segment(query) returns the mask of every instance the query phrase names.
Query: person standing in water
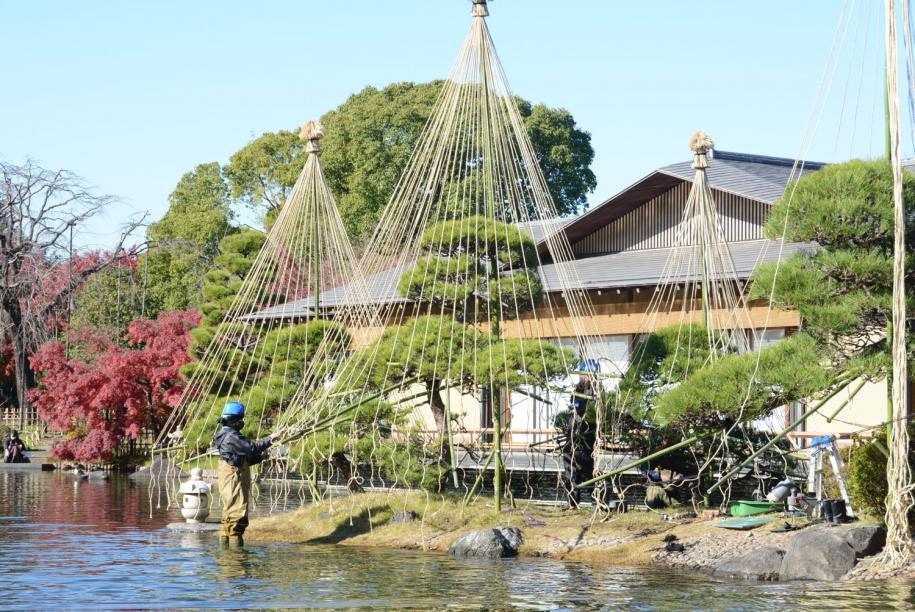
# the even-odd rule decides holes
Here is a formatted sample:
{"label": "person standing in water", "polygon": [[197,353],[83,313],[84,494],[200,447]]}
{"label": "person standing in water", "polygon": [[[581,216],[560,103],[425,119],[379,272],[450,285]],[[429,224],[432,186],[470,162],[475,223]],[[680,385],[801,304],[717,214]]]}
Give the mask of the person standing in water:
{"label": "person standing in water", "polygon": [[251,474],[250,467],[259,463],[265,458],[265,453],[280,433],[276,432],[258,441],[252,441],[240,432],[244,424],[245,408],[241,402],[231,401],[225,404],[219,423],[223,426],[215,435],[213,445],[219,452],[218,475],[218,486],[223,507],[222,516],[222,529],[220,533],[220,543],[237,549],[244,545],[243,535],[248,525],[248,506],[251,484]]}

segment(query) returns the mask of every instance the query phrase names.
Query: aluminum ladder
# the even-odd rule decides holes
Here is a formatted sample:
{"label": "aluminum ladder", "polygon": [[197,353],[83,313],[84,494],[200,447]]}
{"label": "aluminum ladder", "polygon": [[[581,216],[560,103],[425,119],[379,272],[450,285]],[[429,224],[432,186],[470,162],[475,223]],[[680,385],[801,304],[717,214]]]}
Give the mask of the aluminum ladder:
{"label": "aluminum ladder", "polygon": [[811,442],[808,472],[808,492],[814,493],[818,502],[823,500],[824,459],[828,456],[833,473],[837,480],[840,492],[845,503],[847,517],[855,518],[842,470],[844,466],[835,435],[826,435],[813,438]]}

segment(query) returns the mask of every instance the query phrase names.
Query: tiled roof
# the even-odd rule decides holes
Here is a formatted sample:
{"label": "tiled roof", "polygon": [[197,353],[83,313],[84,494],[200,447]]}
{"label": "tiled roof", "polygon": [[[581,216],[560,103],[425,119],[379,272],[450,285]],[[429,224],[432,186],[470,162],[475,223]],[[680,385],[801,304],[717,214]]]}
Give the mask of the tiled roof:
{"label": "tiled roof", "polygon": [[[562,264],[548,264],[541,267],[540,276],[545,290],[553,292],[568,289],[599,289],[657,285],[662,279],[672,248],[663,248],[617,252],[582,258]],[[737,277],[747,279],[757,265],[787,258],[800,251],[811,252],[817,248],[816,243],[786,243],[782,249],[782,240],[760,240],[730,243],[729,247]],[[673,282],[687,282],[699,280],[697,275],[668,279]],[[566,278],[560,283],[558,266],[571,267],[571,273],[563,274]]]}
{"label": "tiled roof", "polygon": [[[366,291],[358,290],[361,296],[358,300],[352,293],[357,293],[350,285],[341,286],[323,291],[320,295],[320,308],[334,309],[344,304],[354,305],[361,302],[376,303],[400,303],[410,301],[397,295],[396,287],[401,276],[411,265],[401,265],[368,277],[364,281]],[[309,297],[303,299],[283,304],[256,312],[244,318],[252,320],[301,318],[312,316],[314,310],[313,298]]]}
{"label": "tiled roof", "polygon": [[[545,290],[618,288],[655,285],[660,281],[672,248],[620,252],[580,258],[560,265],[573,267],[569,277],[577,279],[574,286],[560,285],[556,264],[546,264],[539,269]],[[539,242],[545,239],[551,224],[562,228],[572,243],[684,181],[692,181],[695,173],[690,160],[660,168],[620,193],[575,218],[519,223],[519,227],[527,231]],[[781,196],[792,175],[793,159],[744,154],[715,150],[708,173],[710,187],[770,204]],[[782,249],[780,240],[756,240],[730,243],[730,250],[738,277],[747,279],[756,264],[788,257],[798,251],[816,249],[813,243],[787,243]],[[399,278],[410,265],[401,265],[365,279],[369,301],[376,303],[400,303],[409,301],[399,295],[396,289]],[[249,319],[302,318],[313,314],[313,300],[307,298],[251,314]],[[332,309],[353,299],[345,294],[351,289],[344,286],[322,292],[320,302],[322,308]],[[820,169],[824,164],[807,161],[801,165],[801,175]],[[670,279],[685,283],[696,278]]]}
{"label": "tiled roof", "polygon": [[[707,174],[712,188],[770,204],[781,196],[791,177],[794,160],[783,158],[745,154],[715,150]],[[660,168],[605,201],[566,223],[563,228],[571,244],[592,233],[595,229],[608,224],[682,183],[692,181],[695,175],[691,160]],[[804,161],[798,168],[800,176],[824,167],[823,163]]]}
{"label": "tiled roof", "polygon": [[[538,272],[546,292],[560,292],[564,289],[607,289],[655,285],[660,281],[672,248],[629,251],[582,258],[561,265],[571,268],[561,284],[556,263],[541,266]],[[780,240],[758,240],[730,243],[730,250],[737,277],[747,279],[756,265],[787,258],[800,251],[812,252],[817,246],[813,243],[786,243],[782,249]],[[398,294],[396,288],[400,276],[409,266],[403,265],[366,278],[366,283],[373,302],[380,304],[402,303],[410,301]],[[251,314],[248,318],[254,320],[277,318],[303,318],[311,315],[314,306],[311,297]],[[339,287],[321,293],[321,307],[332,309],[345,303],[346,287]],[[695,276],[667,279],[672,282],[686,282],[698,280]]]}
{"label": "tiled roof", "polygon": [[[743,154],[724,151],[715,151],[707,172],[709,184],[712,188],[732,193],[767,203],[771,203],[781,197],[792,174],[795,161],[783,158]],[[692,181],[696,172],[691,165],[691,160],[659,168],[658,172],[668,174],[686,181]],[[821,168],[825,164],[805,161],[802,168],[799,164],[797,172],[800,176]]]}

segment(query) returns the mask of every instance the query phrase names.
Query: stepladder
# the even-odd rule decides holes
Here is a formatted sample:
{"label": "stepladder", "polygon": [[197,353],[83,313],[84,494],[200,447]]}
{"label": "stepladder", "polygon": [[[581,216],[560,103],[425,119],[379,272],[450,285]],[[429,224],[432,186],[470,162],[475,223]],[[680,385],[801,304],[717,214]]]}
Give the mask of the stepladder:
{"label": "stepladder", "polygon": [[828,458],[833,475],[837,482],[840,493],[845,503],[846,513],[849,518],[854,518],[854,514],[849,496],[847,487],[843,473],[844,466],[835,435],[826,435],[813,438],[811,442],[807,479],[808,483],[808,492],[816,496],[816,500],[823,500],[825,496],[824,470],[825,462]]}

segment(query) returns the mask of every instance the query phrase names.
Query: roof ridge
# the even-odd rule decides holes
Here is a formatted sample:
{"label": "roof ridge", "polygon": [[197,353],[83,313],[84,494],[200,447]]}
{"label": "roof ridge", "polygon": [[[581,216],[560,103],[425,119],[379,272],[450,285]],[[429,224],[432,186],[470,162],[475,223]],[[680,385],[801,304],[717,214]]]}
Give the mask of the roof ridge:
{"label": "roof ridge", "polygon": [[788,167],[793,167],[797,161],[806,168],[813,169],[818,169],[827,165],[826,163],[807,160],[798,160],[790,158],[734,152],[715,149],[713,152],[712,159],[758,163]]}

